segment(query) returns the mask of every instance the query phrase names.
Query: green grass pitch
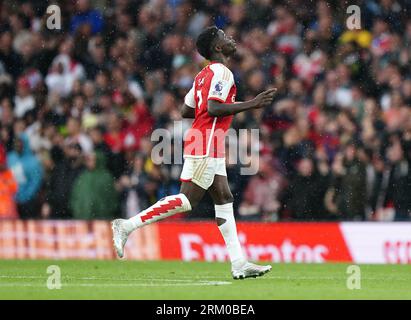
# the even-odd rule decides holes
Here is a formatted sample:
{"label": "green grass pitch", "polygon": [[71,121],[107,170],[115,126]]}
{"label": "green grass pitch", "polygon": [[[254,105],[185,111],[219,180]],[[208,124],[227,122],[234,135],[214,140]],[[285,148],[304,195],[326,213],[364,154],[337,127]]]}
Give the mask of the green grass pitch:
{"label": "green grass pitch", "polygon": [[[361,265],[361,290],[347,290],[347,264],[273,264],[273,270],[263,277],[255,279],[233,280],[229,274],[229,263],[177,262],[90,261],[10,260],[0,260],[0,299],[137,299],[158,300],[185,299],[351,299],[411,299],[411,265]],[[51,265],[58,265],[61,271],[61,289],[47,289],[47,267]]]}

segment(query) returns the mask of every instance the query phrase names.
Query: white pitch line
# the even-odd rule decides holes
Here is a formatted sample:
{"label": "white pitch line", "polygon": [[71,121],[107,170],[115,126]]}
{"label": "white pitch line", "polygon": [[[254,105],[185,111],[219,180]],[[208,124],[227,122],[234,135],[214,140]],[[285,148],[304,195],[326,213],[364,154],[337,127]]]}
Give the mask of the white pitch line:
{"label": "white pitch line", "polygon": [[[62,279],[67,281],[74,280],[96,280],[119,281],[150,281],[173,282],[180,282],[207,281],[210,279],[214,279],[225,281],[226,278],[222,276],[196,276],[192,277],[188,276],[180,275],[179,274],[178,279],[156,278],[147,277],[145,278],[125,278],[103,277],[79,277],[63,276]],[[345,280],[345,277],[307,276],[287,276],[265,275],[263,279],[291,280],[335,280],[339,281],[341,280]],[[45,279],[45,276],[29,275],[25,276],[15,275],[0,275],[0,278],[7,279]],[[362,279],[365,280],[377,280],[400,281],[411,281],[411,276],[410,278],[380,277],[382,278],[374,277],[367,277],[363,276]]]}
{"label": "white pitch line", "polygon": [[[150,281],[173,282],[190,282],[197,281],[201,282],[206,281],[212,277],[208,277],[189,279],[175,279],[153,278],[149,277],[145,278],[124,278],[102,277],[77,277],[63,276],[62,279],[67,281],[76,280],[97,280],[120,281]],[[4,275],[0,275],[0,278],[7,279],[46,279],[46,276],[26,276],[12,275],[8,276]],[[222,277],[216,277],[212,279],[220,279],[223,281]]]}
{"label": "white pitch line", "polygon": [[[173,286],[171,287],[180,286],[212,286],[229,285],[233,283],[226,281],[203,281],[201,282],[195,282],[187,283],[189,282],[181,283],[161,283],[163,284],[157,283],[133,283],[135,284],[127,283],[106,283],[102,284],[96,283],[70,283],[68,284],[62,283],[62,287],[123,287],[166,287]],[[0,284],[0,288],[3,287],[42,287],[46,288],[45,284],[21,283],[12,283]]]}
{"label": "white pitch line", "polygon": [[[268,279],[289,280],[329,280],[344,281],[347,279],[344,277],[329,277],[299,276],[295,276],[297,277],[291,276],[265,276],[262,278]],[[374,277],[368,277],[362,276],[361,279],[363,280],[367,280],[371,281],[378,280],[399,281],[411,281],[411,278],[392,278],[380,277],[382,278]]]}
{"label": "white pitch line", "polygon": [[[149,281],[172,282],[185,282],[189,283],[195,281],[201,282],[204,281],[209,281],[209,279],[215,279],[215,281],[224,281],[227,279],[224,277],[213,276],[195,277],[191,277],[191,279],[187,276],[178,276],[178,278],[184,278],[182,279],[175,279],[153,278],[148,277],[146,278],[124,278],[102,277],[77,277],[63,276],[62,279],[66,281],[77,280],[96,280],[119,281]],[[265,275],[262,279],[285,280],[333,280],[338,281],[346,279],[343,277],[329,277],[321,276],[323,277],[307,276],[285,276]],[[25,276],[13,275],[0,275],[0,279],[45,279],[45,276],[35,276],[29,275]],[[380,280],[397,281],[411,281],[411,278],[389,278],[367,277],[362,277],[363,280],[376,281]]]}
{"label": "white pitch line", "polygon": [[43,279],[46,277],[38,276],[25,276],[9,275],[0,275],[0,278],[11,279],[38,279],[43,278]]}

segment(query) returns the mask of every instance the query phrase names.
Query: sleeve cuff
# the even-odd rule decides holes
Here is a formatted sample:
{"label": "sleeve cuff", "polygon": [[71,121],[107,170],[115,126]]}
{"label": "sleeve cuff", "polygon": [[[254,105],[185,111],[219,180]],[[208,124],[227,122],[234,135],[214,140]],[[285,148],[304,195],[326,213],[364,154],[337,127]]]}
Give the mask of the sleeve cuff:
{"label": "sleeve cuff", "polygon": [[225,100],[222,99],[217,97],[209,97],[208,100],[213,100],[223,103],[225,103]]}
{"label": "sleeve cuff", "polygon": [[195,107],[195,105],[193,106],[185,102],[185,104],[186,106],[194,109]]}

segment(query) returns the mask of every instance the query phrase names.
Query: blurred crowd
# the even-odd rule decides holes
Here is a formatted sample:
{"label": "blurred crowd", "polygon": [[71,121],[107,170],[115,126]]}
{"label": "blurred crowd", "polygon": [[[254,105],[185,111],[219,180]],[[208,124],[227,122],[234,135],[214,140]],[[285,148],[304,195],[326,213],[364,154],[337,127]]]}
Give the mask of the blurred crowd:
{"label": "blurred crowd", "polygon": [[[42,1],[38,0],[0,0],[0,218],[102,219],[131,216],[168,194],[178,193],[181,164],[158,165],[151,159],[151,132],[157,128],[172,128],[174,121],[182,120],[179,109],[196,73],[207,63],[195,50],[195,38],[206,26],[217,25],[237,41],[238,52],[228,65],[234,74],[238,90],[237,101],[249,100],[268,87],[278,87],[278,93],[272,106],[235,116],[233,129],[260,129],[258,174],[249,176],[240,174],[240,164],[228,164],[228,177],[235,199],[235,210],[239,219],[265,221],[290,220],[411,220],[411,2],[404,0],[365,0],[356,2],[361,10],[361,29],[349,30],[346,25],[348,1],[194,0],[95,0]],[[61,30],[47,29],[47,8],[49,4],[58,4],[61,11]],[[213,218],[213,208],[207,197],[188,218]],[[184,120],[185,129],[191,120]]]}

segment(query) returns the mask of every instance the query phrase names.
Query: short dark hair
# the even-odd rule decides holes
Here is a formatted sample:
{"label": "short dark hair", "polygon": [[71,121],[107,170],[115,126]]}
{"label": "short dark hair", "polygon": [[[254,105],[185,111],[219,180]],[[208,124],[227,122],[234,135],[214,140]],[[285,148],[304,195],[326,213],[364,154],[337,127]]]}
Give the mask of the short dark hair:
{"label": "short dark hair", "polygon": [[212,45],[213,41],[217,38],[217,34],[219,29],[215,26],[213,26],[205,29],[198,37],[196,42],[196,46],[198,51],[205,59],[210,60],[212,53]]}

